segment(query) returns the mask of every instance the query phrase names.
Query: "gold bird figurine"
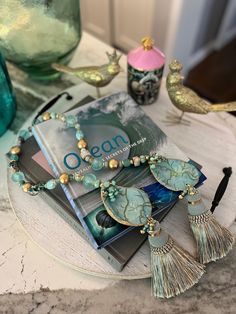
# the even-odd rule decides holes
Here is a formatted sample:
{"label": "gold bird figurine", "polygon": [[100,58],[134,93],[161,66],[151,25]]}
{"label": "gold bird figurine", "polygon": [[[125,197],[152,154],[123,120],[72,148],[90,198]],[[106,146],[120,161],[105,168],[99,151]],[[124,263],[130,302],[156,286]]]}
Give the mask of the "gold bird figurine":
{"label": "gold bird figurine", "polygon": [[73,68],[59,64],[53,62],[52,67],[57,71],[74,75],[82,80],[87,83],[97,88],[97,96],[100,97],[100,93],[99,88],[107,85],[113,80],[115,76],[119,74],[122,70],[119,64],[119,61],[122,55],[117,55],[116,50],[111,54],[106,52],[109,62],[103,65],[99,66],[92,66]]}
{"label": "gold bird figurine", "polygon": [[169,68],[170,72],[167,76],[166,82],[166,86],[170,100],[175,107],[182,111],[181,117],[171,117],[173,123],[177,123],[182,121],[183,116],[185,112],[201,114],[207,114],[208,112],[231,111],[236,111],[236,102],[232,102],[217,104],[211,104],[203,99],[196,93],[191,89],[183,85],[183,77],[180,73],[183,67],[179,61],[175,60],[169,64]]}

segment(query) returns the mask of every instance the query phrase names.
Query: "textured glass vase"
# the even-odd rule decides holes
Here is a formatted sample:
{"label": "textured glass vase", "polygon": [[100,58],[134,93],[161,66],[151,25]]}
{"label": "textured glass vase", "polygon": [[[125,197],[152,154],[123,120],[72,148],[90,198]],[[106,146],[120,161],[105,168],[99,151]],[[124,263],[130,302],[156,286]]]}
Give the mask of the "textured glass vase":
{"label": "textured glass vase", "polygon": [[9,76],[8,73],[5,62],[1,54],[0,55],[0,136],[4,134],[7,129],[12,121],[15,115],[16,111],[16,105],[15,98],[13,93],[11,81]]}
{"label": "textured glass vase", "polygon": [[69,62],[80,40],[81,36],[80,9],[80,4],[79,0],[0,0],[0,50],[7,59],[26,72],[33,78],[42,80],[56,78],[59,74],[50,67],[53,62],[57,62],[65,64]]}

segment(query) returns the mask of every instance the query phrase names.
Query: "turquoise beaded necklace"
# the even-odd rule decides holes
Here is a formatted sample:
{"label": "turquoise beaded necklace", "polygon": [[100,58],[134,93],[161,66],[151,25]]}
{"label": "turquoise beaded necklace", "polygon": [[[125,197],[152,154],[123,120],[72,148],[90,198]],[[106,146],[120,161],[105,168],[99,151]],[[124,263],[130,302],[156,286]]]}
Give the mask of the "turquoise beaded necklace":
{"label": "turquoise beaded necklace", "polygon": [[[135,188],[125,188],[117,186],[115,180],[102,182],[104,181],[97,179],[95,174],[89,173],[82,176],[79,172],[69,173],[62,173],[58,178],[52,179],[44,183],[33,184],[26,179],[24,173],[20,171],[18,166],[19,156],[21,152],[21,145],[31,134],[31,128],[24,130],[19,133],[17,145],[11,148],[8,154],[10,160],[9,167],[13,170],[12,180],[16,182],[21,186],[23,191],[35,196],[39,191],[55,189],[58,184],[66,185],[70,182],[76,182],[82,184],[87,189],[101,188],[101,198],[107,211],[114,219],[123,224],[130,225],[145,225],[146,219],[150,218],[152,207],[147,195],[142,190]],[[130,159],[126,159],[121,161],[112,158],[108,161],[104,161],[100,158],[95,158],[90,154],[86,140],[83,132],[76,116],[52,112],[45,112],[36,118],[35,125],[51,119],[62,122],[66,128],[74,128],[77,141],[77,145],[81,158],[90,165],[93,170],[100,171],[105,168],[113,170],[124,167],[138,167],[143,164],[149,165],[151,172],[158,182],[170,189],[176,191],[182,191],[180,197],[186,195],[188,186],[194,186],[199,181],[199,171],[192,165],[183,161],[172,159],[168,159],[157,154],[136,156]],[[125,210],[120,204],[123,204],[127,192],[133,203],[140,207],[134,218],[132,210],[128,215],[119,213]],[[144,212],[145,214],[141,219]]]}
{"label": "turquoise beaded necklace", "polygon": [[[77,182],[84,185],[86,189],[100,188],[102,201],[109,215],[119,223],[131,226],[142,226],[141,233],[147,233],[151,252],[152,287],[154,296],[168,298],[179,294],[194,285],[204,273],[204,266],[197,262],[185,251],[180,248],[175,242],[160,226],[158,222],[152,218],[152,206],[147,194],[142,190],[135,187],[123,187],[116,184],[115,180],[107,181],[99,180],[94,174],[90,173],[83,175],[77,172],[71,173],[63,173],[57,178],[35,184],[28,181],[24,174],[19,168],[18,163],[21,152],[21,145],[31,134],[31,129],[21,131],[17,140],[17,144],[11,148],[8,154],[9,160],[9,167],[13,171],[12,180],[19,184],[24,192],[35,195],[41,191],[54,189],[59,184],[66,185],[70,182]],[[187,195],[190,222],[193,233],[199,244],[199,251],[203,261],[215,260],[226,255],[232,245],[234,239],[230,232],[215,221],[210,212],[206,211],[198,192],[194,187],[199,181],[200,173],[192,164],[179,160],[166,158],[157,154],[143,155],[121,161],[114,159],[105,162],[101,159],[96,159],[90,154],[85,137],[76,116],[46,112],[36,118],[36,124],[52,119],[62,121],[66,127],[75,129],[76,133],[77,145],[81,158],[90,165],[93,170],[100,171],[105,168],[112,170],[124,167],[138,167],[142,164],[149,165],[151,173],[160,184],[171,190],[181,192],[180,197]]]}

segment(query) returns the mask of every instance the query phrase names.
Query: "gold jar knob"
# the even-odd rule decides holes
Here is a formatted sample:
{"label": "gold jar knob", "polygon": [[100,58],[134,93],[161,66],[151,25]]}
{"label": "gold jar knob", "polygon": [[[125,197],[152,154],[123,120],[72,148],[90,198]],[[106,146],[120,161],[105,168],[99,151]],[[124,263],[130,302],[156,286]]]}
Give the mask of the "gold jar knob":
{"label": "gold jar knob", "polygon": [[146,51],[153,49],[154,44],[154,40],[150,37],[147,36],[147,37],[142,38],[141,42],[143,46],[143,49]]}

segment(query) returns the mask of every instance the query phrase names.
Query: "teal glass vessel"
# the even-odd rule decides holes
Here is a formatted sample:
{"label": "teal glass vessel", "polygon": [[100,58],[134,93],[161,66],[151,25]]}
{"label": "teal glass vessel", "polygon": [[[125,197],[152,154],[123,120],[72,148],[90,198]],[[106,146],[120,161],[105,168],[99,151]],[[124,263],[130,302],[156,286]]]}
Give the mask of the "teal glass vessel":
{"label": "teal glass vessel", "polygon": [[67,64],[71,59],[76,48],[80,41],[81,37],[80,0],[0,0],[0,50],[8,61],[10,61],[27,73],[31,78],[39,80],[47,80],[57,78],[60,74],[50,67],[54,62],[63,64]]}
{"label": "teal glass vessel", "polygon": [[10,78],[7,69],[5,62],[1,54],[0,55],[0,137],[4,134],[14,118],[16,111],[16,103]]}

